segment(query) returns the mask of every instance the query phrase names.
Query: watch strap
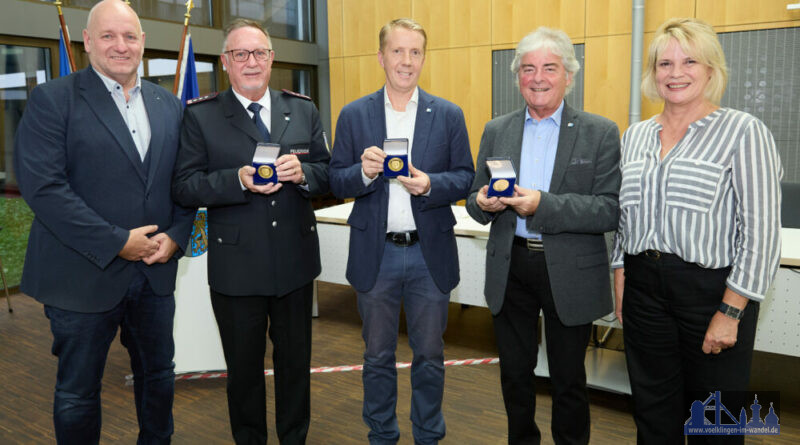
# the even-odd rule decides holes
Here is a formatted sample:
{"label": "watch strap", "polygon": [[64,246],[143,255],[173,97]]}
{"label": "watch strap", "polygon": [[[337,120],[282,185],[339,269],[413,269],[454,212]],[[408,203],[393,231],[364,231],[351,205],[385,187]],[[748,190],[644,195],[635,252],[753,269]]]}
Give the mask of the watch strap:
{"label": "watch strap", "polygon": [[721,301],[718,311],[727,316],[736,320],[741,320],[744,314],[744,310],[731,306]]}

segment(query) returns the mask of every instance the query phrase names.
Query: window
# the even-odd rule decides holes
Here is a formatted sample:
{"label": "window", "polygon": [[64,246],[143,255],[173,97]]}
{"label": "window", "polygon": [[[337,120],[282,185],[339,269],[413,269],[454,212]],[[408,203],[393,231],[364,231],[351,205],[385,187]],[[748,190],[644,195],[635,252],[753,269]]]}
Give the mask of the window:
{"label": "window", "polygon": [[[171,92],[173,90],[174,80],[177,64],[177,58],[148,56],[146,53],[139,68],[139,75],[143,78],[159,85]],[[216,62],[206,61],[205,58],[199,58],[195,62],[199,91],[200,95],[208,94],[217,90],[216,73]]]}
{"label": "window", "polygon": [[274,90],[287,89],[314,98],[316,103],[316,91],[312,91],[312,78],[315,68],[301,65],[295,65],[279,63],[273,63],[272,72],[270,78],[269,87]]}
{"label": "window", "polygon": [[265,24],[270,35],[274,37],[312,42],[314,42],[311,0],[222,0],[222,27],[235,18],[245,18],[254,20]]}
{"label": "window", "polygon": [[[133,8],[141,18],[147,18],[178,22],[183,22],[186,11],[186,0],[135,0],[130,3]],[[212,26],[212,13],[211,0],[194,0],[189,23],[192,25]],[[64,0],[63,3],[67,6],[76,7],[80,7],[89,9],[95,5],[98,0]]]}
{"label": "window", "polygon": [[0,44],[0,191],[0,224],[3,228],[0,232],[0,250],[8,287],[16,287],[20,281],[30,225],[33,219],[33,214],[20,195],[13,169],[13,141],[29,95],[34,87],[51,79],[51,50],[47,48],[9,44]]}

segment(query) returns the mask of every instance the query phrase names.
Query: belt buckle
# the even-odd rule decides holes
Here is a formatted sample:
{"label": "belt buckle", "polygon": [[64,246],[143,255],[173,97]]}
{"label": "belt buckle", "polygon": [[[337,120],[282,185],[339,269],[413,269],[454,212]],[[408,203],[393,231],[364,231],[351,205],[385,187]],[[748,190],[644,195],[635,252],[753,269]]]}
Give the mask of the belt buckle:
{"label": "belt buckle", "polygon": [[661,258],[661,252],[657,250],[647,249],[649,250],[645,250],[645,255],[650,258],[657,260]]}
{"label": "belt buckle", "polygon": [[396,245],[402,247],[408,247],[411,242],[411,234],[408,232],[395,232],[391,234],[391,241]]}
{"label": "belt buckle", "polygon": [[529,251],[539,251],[539,252],[543,251],[543,244],[541,240],[530,238],[526,238],[526,246]]}

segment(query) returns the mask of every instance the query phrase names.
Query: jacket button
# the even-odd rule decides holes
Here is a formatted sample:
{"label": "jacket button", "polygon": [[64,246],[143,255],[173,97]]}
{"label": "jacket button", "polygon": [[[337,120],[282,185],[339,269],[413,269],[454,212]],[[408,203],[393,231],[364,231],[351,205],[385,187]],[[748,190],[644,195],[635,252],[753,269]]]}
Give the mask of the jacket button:
{"label": "jacket button", "polygon": [[276,222],[278,221],[273,221],[272,223],[272,227],[276,227],[278,223]]}
{"label": "jacket button", "polygon": [[222,243],[222,238],[217,238],[217,242],[220,243]]}
{"label": "jacket button", "polygon": [[310,231],[315,232],[315,226],[311,226]]}
{"label": "jacket button", "polygon": [[276,201],[274,200],[271,201],[271,206],[275,207],[274,206],[276,205]]}

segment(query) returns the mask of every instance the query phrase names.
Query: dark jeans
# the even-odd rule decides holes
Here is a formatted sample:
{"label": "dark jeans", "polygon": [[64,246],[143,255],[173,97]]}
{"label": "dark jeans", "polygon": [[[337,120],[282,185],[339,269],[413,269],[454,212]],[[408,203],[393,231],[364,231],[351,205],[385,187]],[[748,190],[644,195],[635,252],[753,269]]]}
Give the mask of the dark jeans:
{"label": "dark jeans", "polygon": [[538,356],[537,323],[541,309],[544,316],[546,347],[553,397],[551,431],[556,444],[585,444],[589,442],[590,424],[589,403],[586,391],[585,354],[591,331],[591,325],[565,326],[558,317],[552,295],[544,253],[530,251],[526,248],[514,245],[512,249],[511,265],[502,309],[493,319],[500,361],[502,393],[508,418],[508,444],[540,444],[541,434],[534,420],[536,395],[534,371]]}
{"label": "dark jeans", "polygon": [[412,389],[410,416],[415,444],[437,444],[445,435],[445,422],[441,410],[444,387],[444,346],[443,335],[447,325],[449,294],[441,292],[434,282],[425,264],[419,243],[406,247],[397,246],[387,240],[376,284],[369,292],[358,293],[358,308],[363,322],[362,333],[365,342],[364,365],[362,375],[364,390],[363,419],[370,429],[368,437],[371,444],[394,444],[400,439],[396,413],[397,391],[397,377],[395,353],[397,343],[401,305],[405,310],[409,342],[413,355],[410,378]]}
{"label": "dark jeans", "polygon": [[[734,347],[724,350],[718,355],[704,354],[701,348],[709,322],[718,309],[726,288],[725,282],[731,268],[706,269],[670,254],[662,254],[657,259],[644,253],[635,256],[625,255],[625,283],[623,295],[624,344],[631,385],[638,444],[684,444],[683,426],[690,414],[691,403],[698,398],[702,401],[711,392],[718,390],[723,392],[723,404],[737,416],[745,401],[724,396],[726,391],[746,391],[748,387],[759,305],[749,301],[743,319],[739,322],[737,343]],[[689,436],[689,443],[744,443],[743,436]]]}
{"label": "dark jeans", "polygon": [[79,313],[45,305],[45,314],[49,318],[54,339],[51,352],[59,358],[54,403],[54,423],[57,444],[95,444],[99,442],[101,427],[101,383],[109,347],[117,332],[117,328],[121,326],[121,341],[128,351],[134,378],[134,392],[139,429],[138,444],[168,444],[173,430],[172,407],[174,392],[174,363],[173,320],[175,309],[174,296],[155,296],[144,275],[138,274],[132,282],[124,299],[113,309],[100,313]]}
{"label": "dark jeans", "polygon": [[267,328],[273,345],[273,356],[275,387],[276,433],[282,445],[304,444],[310,423],[310,389],[311,315],[313,291],[313,283],[309,283],[283,296],[228,296],[211,290],[211,301],[219,329],[228,371],[227,387],[228,405],[232,434],[237,445],[267,444],[266,399],[266,386],[264,372]]}

